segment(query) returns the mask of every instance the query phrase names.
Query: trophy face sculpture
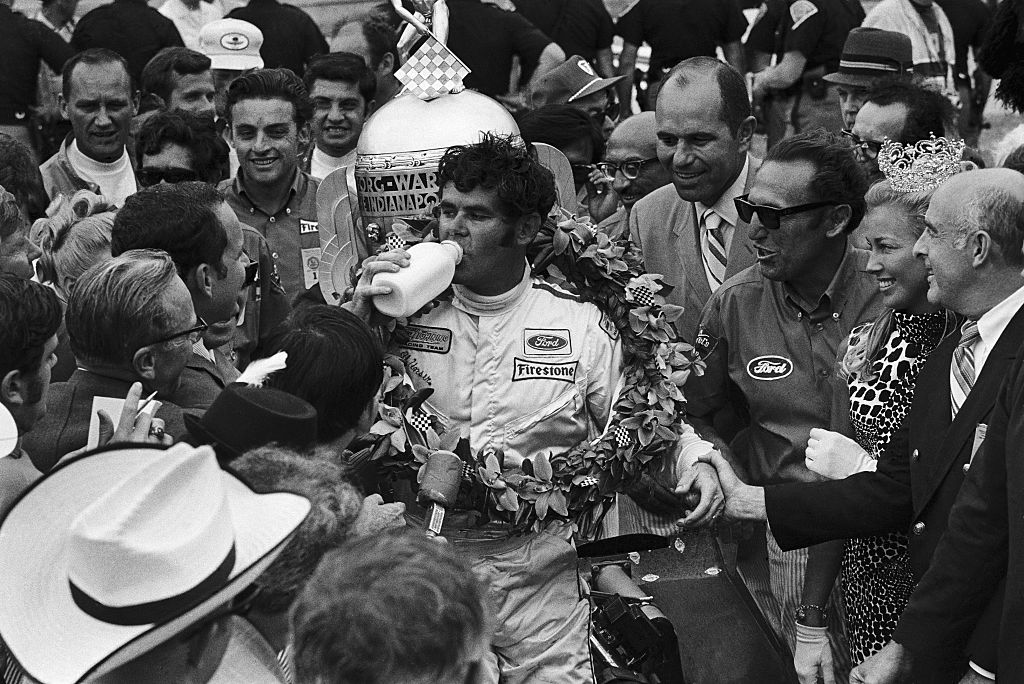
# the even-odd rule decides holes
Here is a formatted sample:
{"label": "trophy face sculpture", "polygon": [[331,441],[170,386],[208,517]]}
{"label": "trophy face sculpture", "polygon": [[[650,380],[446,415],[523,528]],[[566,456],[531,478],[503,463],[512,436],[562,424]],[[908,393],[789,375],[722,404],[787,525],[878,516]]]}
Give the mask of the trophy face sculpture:
{"label": "trophy face sculpture", "polygon": [[446,46],[448,10],[444,0],[432,3],[419,0],[414,4],[419,14],[413,15],[397,0],[392,0],[396,10],[408,23],[402,41],[423,40],[395,74],[405,86],[403,93],[377,110],[365,123],[357,147],[357,159],[354,170],[342,168],[330,173],[321,184],[317,195],[322,253],[319,276],[324,297],[330,303],[339,303],[355,268],[382,245],[401,246],[411,237],[416,240],[426,232],[438,200],[437,169],[444,152],[451,146],[478,143],[485,132],[519,136],[519,129],[510,113],[494,99],[465,89],[461,80],[471,72]]}

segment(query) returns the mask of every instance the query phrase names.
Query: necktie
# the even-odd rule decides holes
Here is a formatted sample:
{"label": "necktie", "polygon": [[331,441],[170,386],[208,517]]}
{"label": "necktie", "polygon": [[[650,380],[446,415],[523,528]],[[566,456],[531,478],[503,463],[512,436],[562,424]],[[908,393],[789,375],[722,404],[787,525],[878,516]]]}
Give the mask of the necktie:
{"label": "necktie", "polygon": [[713,292],[724,282],[727,264],[727,255],[724,235],[721,229],[721,217],[710,207],[703,212],[700,219],[702,250],[702,258],[710,286]]}
{"label": "necktie", "polygon": [[951,371],[953,381],[950,386],[952,415],[954,418],[966,399],[975,381],[975,371],[973,346],[980,338],[977,321],[966,321],[961,329],[962,336],[954,352]]}

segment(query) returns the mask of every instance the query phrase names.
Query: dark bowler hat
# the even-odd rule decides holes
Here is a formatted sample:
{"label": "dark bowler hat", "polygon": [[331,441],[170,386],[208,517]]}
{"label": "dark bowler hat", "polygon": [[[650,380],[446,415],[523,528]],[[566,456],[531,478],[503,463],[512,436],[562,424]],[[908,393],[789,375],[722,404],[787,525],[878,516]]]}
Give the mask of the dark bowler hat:
{"label": "dark bowler hat", "polygon": [[861,28],[853,28],[849,33],[844,45],[838,71],[825,75],[824,80],[834,84],[865,87],[872,87],[880,78],[909,75],[913,69],[912,46],[909,38],[902,34],[875,28]]}
{"label": "dark bowler hat", "polygon": [[189,432],[188,442],[194,445],[213,444],[220,462],[224,464],[250,450],[273,442],[299,450],[305,450],[315,445],[317,438],[317,413],[314,407],[304,400],[281,390],[234,383],[224,389],[201,418],[188,413],[184,413],[184,423]]}

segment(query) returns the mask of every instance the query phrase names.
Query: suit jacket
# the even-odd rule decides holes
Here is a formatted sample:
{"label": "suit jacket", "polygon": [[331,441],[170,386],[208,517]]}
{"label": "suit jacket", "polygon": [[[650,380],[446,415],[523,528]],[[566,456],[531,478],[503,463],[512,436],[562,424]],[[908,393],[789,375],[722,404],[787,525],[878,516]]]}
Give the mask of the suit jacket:
{"label": "suit jacket", "polygon": [[1019,454],[1024,437],[1024,359],[1017,359],[1000,391],[983,446],[976,456],[950,513],[948,529],[935,551],[933,563],[922,579],[903,615],[896,632],[896,639],[915,653],[915,660],[928,660],[963,643],[980,620],[984,622],[992,611],[986,609],[1000,593],[1000,584],[1005,576],[1005,598],[1002,602],[998,644],[998,681],[1020,681],[1024,673],[1024,652],[1020,647],[1024,640],[1024,463]]}
{"label": "suit jacket", "polygon": [[[684,307],[684,312],[676,327],[684,340],[692,342],[699,324],[702,310],[712,293],[701,257],[699,222],[693,202],[685,201],[678,196],[673,185],[669,184],[651,193],[634,204],[629,217],[630,238],[641,250],[646,271],[663,275],[665,283],[675,288],[665,299],[670,303]],[[726,274],[726,280],[756,262],[755,253],[749,237],[749,224],[740,220],[735,228],[729,251]],[[749,166],[744,192],[749,190],[761,161],[749,158]]]}
{"label": "suit jacket", "polygon": [[[1024,339],[1024,308],[1015,314],[993,348],[981,372],[955,419],[950,418],[949,371],[958,336],[953,334],[941,343],[925,362],[917,381],[913,403],[903,425],[879,460],[877,472],[858,473],[843,480],[797,485],[780,485],[766,488],[765,495],[769,524],[781,548],[786,550],[816,544],[827,540],[877,535],[892,531],[909,531],[911,568],[916,578],[921,578],[931,565],[936,548],[946,530],[951,510],[971,465],[977,425],[990,423],[1001,383],[1020,354]],[[994,670],[999,611],[997,606],[977,625],[969,653],[972,660],[986,669]],[[963,653],[962,641],[954,653]]]}
{"label": "suit jacket", "polygon": [[[76,370],[67,382],[50,384],[47,400],[47,414],[25,435],[23,446],[38,470],[46,474],[66,453],[82,448],[87,444],[93,396],[124,398],[131,386],[131,382],[80,370]],[[165,432],[176,439],[186,434],[181,408],[172,403],[161,400],[163,404],[154,415],[165,421]]]}
{"label": "suit jacket", "polygon": [[215,363],[198,354],[193,353],[182,372],[178,389],[168,399],[182,409],[206,411],[223,389],[240,375],[239,371],[233,366],[225,355],[218,350],[213,350]]}

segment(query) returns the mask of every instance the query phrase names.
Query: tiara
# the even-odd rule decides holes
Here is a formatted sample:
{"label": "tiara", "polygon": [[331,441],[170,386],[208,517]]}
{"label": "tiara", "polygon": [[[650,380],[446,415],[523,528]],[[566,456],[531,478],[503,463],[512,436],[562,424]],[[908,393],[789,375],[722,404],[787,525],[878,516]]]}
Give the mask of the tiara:
{"label": "tiara", "polygon": [[931,190],[961,171],[961,160],[965,145],[964,140],[951,140],[944,137],[936,138],[933,134],[929,140],[920,140],[912,144],[903,144],[887,139],[883,143],[878,156],[878,166],[889,182],[894,191],[902,193]]}

